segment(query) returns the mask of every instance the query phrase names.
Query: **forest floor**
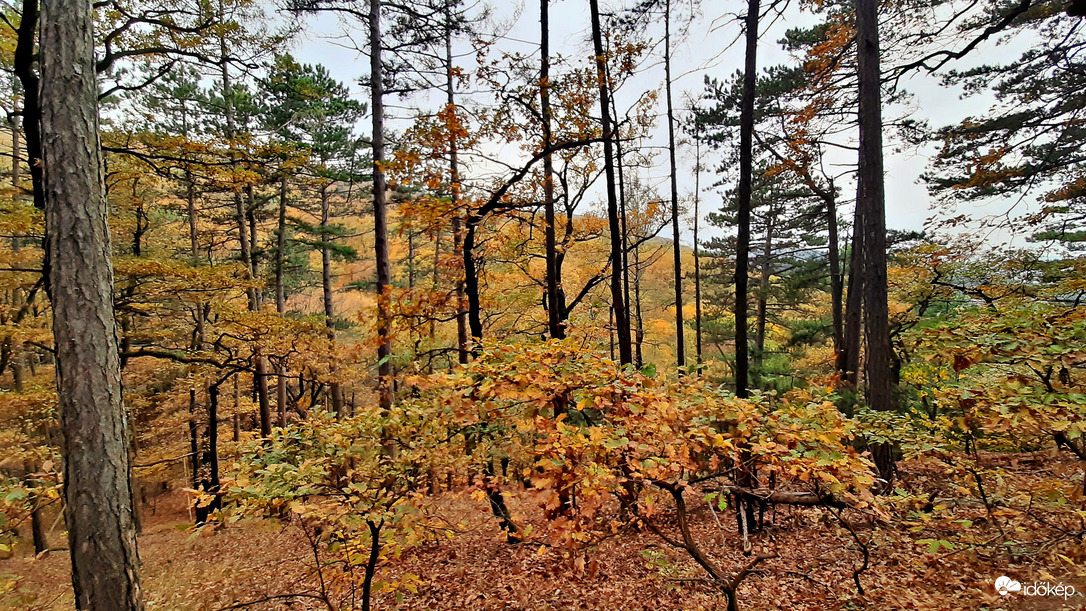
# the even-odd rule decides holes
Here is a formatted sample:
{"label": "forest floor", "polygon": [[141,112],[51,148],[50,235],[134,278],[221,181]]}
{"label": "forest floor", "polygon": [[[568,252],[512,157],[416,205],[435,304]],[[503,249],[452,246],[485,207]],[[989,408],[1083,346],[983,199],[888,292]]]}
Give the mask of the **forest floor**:
{"label": "forest floor", "polygon": [[[1036,582],[1072,584],[1086,595],[1086,549],[1082,512],[1070,507],[1068,512],[1031,515],[1006,508],[989,513],[981,503],[942,503],[942,492],[930,482],[942,481],[934,465],[902,464],[902,483],[915,491],[940,492],[934,508],[901,509],[889,522],[874,523],[856,513],[847,519],[870,553],[870,566],[858,576],[865,593],[858,593],[853,574],[863,563],[863,555],[853,536],[828,509],[780,507],[766,511],[764,531],[750,536],[754,552],[775,552],[779,557],[763,562],[740,588],[740,608],[803,610],[842,609],[1086,609],[1086,597],[1028,596],[1020,593],[1001,598],[992,585],[997,576],[1008,575],[1026,585]],[[674,610],[724,609],[724,597],[700,580],[705,575],[684,552],[670,547],[651,531],[631,532],[607,539],[573,562],[538,541],[512,545],[506,543],[485,505],[464,491],[439,496],[436,510],[458,526],[459,534],[411,549],[379,570],[378,578],[394,580],[406,574],[418,575],[417,590],[377,594],[373,609]],[[315,600],[274,598],[314,590],[317,581],[311,574],[312,549],[298,526],[246,521],[198,535],[191,529],[185,493],[173,492],[159,497],[144,511],[144,531],[139,540],[144,591],[148,610],[213,611],[227,608],[304,610],[326,608]],[[55,551],[38,558],[17,548],[15,557],[0,561],[0,574],[19,575],[17,592],[0,593],[0,609],[72,609],[67,553]],[[731,511],[715,514],[703,507],[692,515],[696,537],[721,565],[734,570],[748,563]],[[1020,475],[1017,488],[1061,474],[1080,474],[1078,464],[1049,453],[998,457],[1008,473]],[[536,534],[545,532],[534,491],[512,490],[508,500],[513,513],[531,517]],[[971,522],[968,535],[954,539],[953,525]],[[946,537],[953,546],[933,548],[927,540]],[[670,528],[666,512],[660,521]]]}

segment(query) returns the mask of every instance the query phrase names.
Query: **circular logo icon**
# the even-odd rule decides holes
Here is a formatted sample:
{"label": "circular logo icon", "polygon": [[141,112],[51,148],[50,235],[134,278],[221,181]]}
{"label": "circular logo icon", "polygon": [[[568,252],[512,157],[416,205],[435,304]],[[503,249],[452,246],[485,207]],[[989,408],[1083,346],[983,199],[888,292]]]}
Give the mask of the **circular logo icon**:
{"label": "circular logo icon", "polygon": [[1001,596],[1005,596],[1010,593],[1020,591],[1022,587],[1020,583],[1006,576],[1000,576],[995,581],[995,588]]}

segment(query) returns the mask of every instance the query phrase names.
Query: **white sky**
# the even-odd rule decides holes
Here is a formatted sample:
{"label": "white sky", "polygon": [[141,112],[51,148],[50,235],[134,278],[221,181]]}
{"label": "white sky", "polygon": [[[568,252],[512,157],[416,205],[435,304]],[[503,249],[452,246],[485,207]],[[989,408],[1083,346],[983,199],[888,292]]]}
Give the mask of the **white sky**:
{"label": "white sky", "polygon": [[[745,1],[702,2],[703,15],[693,22],[688,37],[676,44],[672,73],[680,76],[673,85],[676,106],[701,93],[705,74],[724,79],[743,66],[743,43],[732,44],[742,32],[735,16],[746,10]],[[886,173],[887,225],[896,229],[921,229],[929,216],[931,199],[919,178],[935,148],[902,154],[893,152],[888,142],[885,163]],[[364,93],[356,82],[368,69],[368,60],[334,39],[344,31],[338,18],[328,14],[307,18],[307,27],[292,51],[301,62],[325,64],[334,77],[348,83],[363,97]],[[991,98],[959,99],[958,92],[944,88],[937,78],[916,74],[905,82],[905,88],[914,95],[915,119],[928,120],[934,128],[986,111]],[[560,0],[551,5],[551,52],[571,56],[590,56],[588,0]],[[513,4],[492,3],[493,19],[513,24],[497,47],[527,53],[537,52],[539,29],[538,2]],[[814,17],[791,8],[762,35],[758,51],[760,68],[785,62],[788,58],[776,42],[787,28],[814,23]],[[663,63],[655,57],[646,64],[645,72],[629,82],[618,96],[619,108],[627,107],[637,92],[662,86],[664,76]],[[690,196],[694,189],[692,148],[680,152],[678,172],[680,196]],[[720,205],[720,194],[704,187],[716,181],[713,159],[704,159],[706,169],[701,178],[703,211],[713,210]],[[986,42],[973,55],[991,64],[1019,50]],[[647,178],[666,193],[667,157],[662,151]],[[649,146],[666,146],[666,124],[662,116]],[[657,41],[663,36],[662,22],[648,31]],[[354,23],[353,39],[364,42],[365,33]],[[620,4],[604,2],[601,11],[615,10]],[[390,114],[404,116],[408,111],[391,109]],[[665,110],[663,95],[659,96],[659,113]],[[689,227],[684,228],[684,242],[690,242]],[[470,49],[465,41],[456,49],[461,52]],[[964,62],[953,67],[967,67]]]}

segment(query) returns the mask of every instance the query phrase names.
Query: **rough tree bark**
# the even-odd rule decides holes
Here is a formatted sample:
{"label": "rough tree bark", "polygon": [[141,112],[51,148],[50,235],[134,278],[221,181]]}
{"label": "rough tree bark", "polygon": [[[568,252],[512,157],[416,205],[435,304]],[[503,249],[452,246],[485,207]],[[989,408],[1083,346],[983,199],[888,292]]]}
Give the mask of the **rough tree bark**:
{"label": "rough tree bark", "polygon": [[[545,244],[548,326],[550,338],[560,339],[565,337],[563,314],[564,306],[559,294],[561,290],[558,276],[554,190],[553,156],[549,151],[543,159],[545,223]],[[541,47],[540,45],[540,95],[543,135],[543,149],[548,150],[551,145],[551,116],[549,75],[550,65],[549,42],[549,0],[540,0]]]}
{"label": "rough tree bark", "polygon": [[377,303],[378,369],[378,385],[379,406],[383,410],[388,410],[392,407],[391,318],[391,277],[387,221],[386,180],[382,165],[385,161],[384,124],[384,96],[380,20],[381,0],[369,0],[369,40],[372,128],[373,188],[374,230]]}
{"label": "rough tree bark", "polygon": [[[627,305],[627,312],[632,307],[629,256],[630,251],[628,226],[627,197],[624,178],[624,151],[620,134],[614,133],[615,161],[618,181],[619,211],[621,220],[620,229],[622,236],[622,279],[624,300]],[[643,366],[642,351],[643,334],[633,333],[633,339],[634,365],[639,369]],[[608,69],[607,77],[611,108],[618,108],[614,98],[615,88]]]}
{"label": "rough tree bark", "polygon": [[837,353],[836,367],[844,381],[855,388],[858,383],[859,362],[862,322],[863,278],[862,270],[864,241],[862,228],[863,224],[863,208],[857,203],[854,219],[850,250],[845,304],[842,349]]}
{"label": "rough tree bark", "polygon": [[[748,269],[753,168],[753,148],[754,106],[756,91],[757,48],[760,0],[749,0],[745,22],[746,49],[740,127],[740,176],[738,192],[737,243],[734,279],[735,283],[735,351],[736,365],[735,372],[736,396],[742,398],[749,397],[749,346],[747,328]],[[741,459],[737,468],[736,483],[742,487],[753,487],[756,480],[756,466],[750,458],[749,451],[744,448],[741,452]],[[755,523],[753,502],[737,503],[737,523],[749,526]]]}
{"label": "rough tree bark", "polygon": [[[859,152],[857,208],[862,210],[862,224],[856,225],[863,236],[863,294],[866,343],[865,368],[867,402],[870,408],[879,411],[893,410],[892,349],[888,321],[885,209],[882,138],[881,93],[877,0],[856,0],[859,92]],[[877,444],[870,448],[880,476],[885,482],[884,489],[890,489],[895,467],[891,444]]]}
{"label": "rough tree bark", "polygon": [[120,362],[112,297],[113,275],[104,193],[103,162],[98,136],[97,88],[94,58],[93,12],[90,1],[43,0],[40,34],[42,158],[47,232],[46,244],[52,266],[49,287],[53,306],[57,385],[64,457],[64,493],[76,608],[115,611],[142,608],[131,482],[128,431],[121,393]]}
{"label": "rough tree bark", "polygon": [[[332,345],[334,351],[336,338],[334,326],[334,302],[331,269],[331,248],[329,242],[332,236],[329,231],[330,213],[330,195],[329,190],[333,185],[329,183],[322,186],[320,191],[321,205],[321,216],[320,227],[321,231],[322,287],[327,338]],[[330,385],[330,392],[333,412],[340,418],[344,418],[346,414],[341,385],[334,380]],[[331,374],[335,374],[335,367],[334,362],[331,366]]]}
{"label": "rough tree bark", "polygon": [[589,0],[591,24],[596,67],[596,76],[599,82],[599,89],[604,156],[612,270],[611,279],[611,297],[615,312],[616,329],[620,364],[630,364],[633,360],[629,311],[623,294],[623,237],[621,232],[617,198],[612,140],[612,130],[606,73],[606,57],[603,48],[598,0]]}
{"label": "rough tree bark", "polygon": [[[826,219],[828,230],[828,245],[827,249],[830,272],[830,284],[833,332],[833,342],[835,353],[839,353],[843,347],[844,339],[844,332],[842,306],[843,291],[840,261],[837,210],[834,200],[831,198],[826,201]],[[833,188],[832,183],[830,187],[832,193]]]}
{"label": "rough tree bark", "polygon": [[734,280],[735,286],[734,316],[735,320],[735,357],[736,361],[735,376],[736,396],[742,398],[748,397],[749,363],[749,350],[747,334],[747,317],[748,271],[753,164],[753,142],[755,87],[756,83],[759,0],[749,0],[745,23],[746,49],[740,127],[740,175],[738,191],[737,238]]}

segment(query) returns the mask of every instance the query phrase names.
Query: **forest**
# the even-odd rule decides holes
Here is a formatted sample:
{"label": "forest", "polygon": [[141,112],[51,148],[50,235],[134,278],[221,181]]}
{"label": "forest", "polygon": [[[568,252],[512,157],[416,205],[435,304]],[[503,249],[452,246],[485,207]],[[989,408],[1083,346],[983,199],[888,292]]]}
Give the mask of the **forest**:
{"label": "forest", "polygon": [[1086,3],[1081,0],[569,0],[487,4],[485,0],[0,0],[0,610],[330,610],[1086,609]]}

